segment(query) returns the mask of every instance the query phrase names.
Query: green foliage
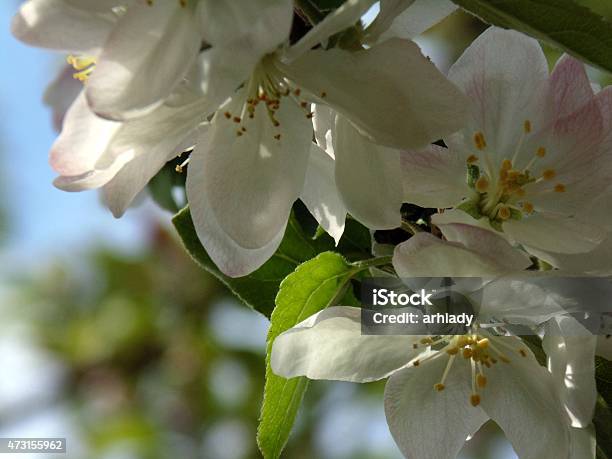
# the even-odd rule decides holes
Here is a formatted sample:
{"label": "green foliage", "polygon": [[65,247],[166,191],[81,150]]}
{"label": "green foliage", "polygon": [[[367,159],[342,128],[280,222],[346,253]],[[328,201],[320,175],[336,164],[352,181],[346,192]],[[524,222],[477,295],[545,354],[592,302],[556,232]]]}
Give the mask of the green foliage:
{"label": "green foliage", "polygon": [[276,306],[271,318],[271,325],[268,336],[266,364],[266,379],[260,424],[258,431],[258,444],[265,458],[278,458],[287,441],[309,381],[303,377],[295,378],[288,380],[272,373],[269,361],[272,345],[277,336],[317,312],[337,302],[342,296],[356,268],[351,267],[341,255],[330,252],[325,252],[301,265],[282,282],[276,301]]}
{"label": "green foliage", "polygon": [[570,0],[452,0],[458,5],[477,16],[486,22],[500,27],[514,29],[550,43],[583,60],[604,70],[612,72],[612,25],[594,12]]}
{"label": "green foliage", "polygon": [[174,168],[183,161],[179,158],[166,164],[160,171],[148,184],[148,189],[151,196],[156,203],[162,208],[174,213],[180,211],[181,205],[176,202],[172,193],[173,187],[182,187],[184,190],[185,180],[185,174],[178,174]]}
{"label": "green foliage", "polygon": [[[210,258],[198,238],[188,208],[185,208],[174,217],[173,222],[187,250],[196,262],[219,279],[247,305],[269,317],[274,307],[274,301],[282,280],[291,273],[302,263],[313,258],[320,253],[334,248],[334,241],[327,235],[314,239],[304,231],[294,215],[290,217],[285,234],[280,246],[274,255],[261,267],[250,275],[239,278],[232,278],[225,275],[219,270]],[[343,253],[347,254],[347,258],[354,260],[362,259],[370,256],[370,243],[368,230],[356,222],[347,223],[347,229],[337,249]]]}

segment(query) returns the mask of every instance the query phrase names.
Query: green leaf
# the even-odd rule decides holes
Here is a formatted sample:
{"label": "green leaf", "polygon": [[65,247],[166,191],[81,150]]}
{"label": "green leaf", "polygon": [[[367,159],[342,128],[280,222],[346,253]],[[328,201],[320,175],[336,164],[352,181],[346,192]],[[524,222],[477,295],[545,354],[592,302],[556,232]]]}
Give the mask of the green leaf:
{"label": "green leaf", "polygon": [[514,29],[540,39],[560,48],[582,60],[609,72],[612,72],[612,24],[594,12],[570,0],[452,0],[458,5],[477,16],[486,22],[500,27]]}
{"label": "green leaf", "polygon": [[271,369],[269,359],[273,342],[278,335],[319,311],[337,302],[344,294],[352,276],[361,269],[350,266],[341,255],[331,252],[325,252],[301,265],[282,282],[276,301],[276,307],[272,313],[270,330],[268,334],[266,364],[266,379],[262,409],[257,438],[260,449],[265,459],[275,459],[279,457],[289,437],[297,413],[308,385],[308,380],[303,377],[293,378],[288,380],[274,374]]}
{"label": "green leaf", "polygon": [[600,357],[596,357],[596,377],[597,389],[600,395],[597,402],[593,422],[596,431],[597,443],[597,452],[599,458],[612,458],[612,362]]}

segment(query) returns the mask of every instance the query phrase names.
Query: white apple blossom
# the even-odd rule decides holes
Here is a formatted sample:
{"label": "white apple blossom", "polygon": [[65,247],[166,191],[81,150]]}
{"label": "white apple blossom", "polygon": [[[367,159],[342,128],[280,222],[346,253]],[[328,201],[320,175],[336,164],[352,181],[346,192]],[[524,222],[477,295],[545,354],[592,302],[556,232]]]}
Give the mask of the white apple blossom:
{"label": "white apple blossom", "polygon": [[[209,254],[222,271],[231,276],[245,275],[256,269],[272,255],[281,241],[292,204],[298,197],[316,194],[310,190],[303,192],[308,170],[318,171],[324,162],[330,164],[321,151],[312,147],[312,103],[327,105],[345,118],[347,135],[356,132],[370,141],[391,148],[406,148],[410,145],[423,145],[458,128],[462,118],[461,96],[420,52],[413,42],[400,39],[390,39],[358,51],[310,49],[311,45],[321,42],[354,22],[354,17],[343,14],[359,2],[349,2],[340,9],[341,15],[331,14],[294,45],[286,48],[290,28],[276,26],[273,32],[265,30],[265,40],[251,37],[247,44],[243,38],[224,43],[220,40],[204,53],[205,68],[209,71],[204,80],[203,94],[225,94],[230,98],[214,115],[206,142],[199,142],[190,157],[187,175],[187,195],[198,236]],[[354,164],[363,159],[365,151],[351,162],[335,160],[336,181],[339,167],[349,168],[346,173],[355,172]],[[243,86],[236,93],[234,88],[243,82]],[[337,216],[338,223],[344,216]]]}
{"label": "white apple blossom", "polygon": [[563,57],[549,76],[546,59],[537,41],[517,32],[490,28],[472,43],[449,72],[449,79],[458,85],[468,97],[470,114],[467,128],[444,139],[449,149],[433,146],[425,150],[410,150],[403,157],[407,200],[419,206],[450,209],[432,219],[434,223],[459,221],[495,229],[539,256],[543,253],[573,254],[592,250],[603,240],[610,225],[604,206],[592,205],[608,186],[612,173],[611,93],[609,89],[594,94],[583,65],[569,56]]}
{"label": "white apple blossom", "polygon": [[90,106],[99,116],[120,120],[142,115],[148,113],[163,102],[182,82],[191,68],[201,48],[202,38],[198,16],[206,13],[202,11],[201,3],[185,0],[148,1],[144,0],[27,0],[12,21],[12,33],[21,41],[35,46],[72,53],[68,60],[76,69],[75,77],[87,81],[86,96]]}
{"label": "white apple blossom", "polygon": [[[358,382],[369,382],[389,377],[385,392],[385,409],[391,433],[404,455],[412,459],[450,459],[456,457],[467,438],[472,435],[489,419],[493,419],[502,429],[521,459],[552,458],[569,458],[573,447],[573,432],[554,378],[537,360],[522,340],[513,336],[500,336],[476,323],[466,335],[428,336],[394,335],[363,335],[361,329],[361,309],[352,307],[338,306],[323,310],[276,338],[272,348],[271,363],[274,372],[287,378],[303,376],[313,379],[327,379]],[[420,233],[396,247],[393,264],[399,276],[411,277],[452,275],[458,277],[490,275],[523,270],[529,263],[528,258],[512,248],[504,239],[490,231],[466,225],[453,224],[442,227],[450,241],[444,241],[426,233]],[[526,311],[525,322],[530,323],[541,313],[524,308],[525,304],[542,305],[530,290],[523,293],[516,289],[504,305],[504,314],[521,323],[520,311]],[[500,292],[493,281],[483,289],[492,289],[494,299]]]}

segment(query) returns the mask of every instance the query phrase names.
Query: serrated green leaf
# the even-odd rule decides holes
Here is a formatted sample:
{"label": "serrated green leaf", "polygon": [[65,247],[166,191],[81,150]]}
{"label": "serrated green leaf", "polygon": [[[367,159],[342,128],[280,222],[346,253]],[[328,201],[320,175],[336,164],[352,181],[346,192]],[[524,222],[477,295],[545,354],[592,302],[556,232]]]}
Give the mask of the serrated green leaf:
{"label": "serrated green leaf", "polygon": [[271,370],[269,358],[273,342],[278,335],[294,326],[308,317],[336,302],[344,295],[350,279],[358,270],[347,263],[341,255],[331,252],[325,252],[301,265],[282,282],[276,301],[276,307],[272,315],[267,344],[265,392],[257,438],[259,447],[265,459],[275,459],[279,457],[289,437],[297,413],[308,385],[308,380],[303,377],[288,379],[275,375]]}
{"label": "serrated green leaf", "polygon": [[455,3],[488,23],[505,28],[514,29],[540,39],[560,48],[582,60],[609,72],[612,72],[612,24],[594,12],[570,0],[453,0]]}

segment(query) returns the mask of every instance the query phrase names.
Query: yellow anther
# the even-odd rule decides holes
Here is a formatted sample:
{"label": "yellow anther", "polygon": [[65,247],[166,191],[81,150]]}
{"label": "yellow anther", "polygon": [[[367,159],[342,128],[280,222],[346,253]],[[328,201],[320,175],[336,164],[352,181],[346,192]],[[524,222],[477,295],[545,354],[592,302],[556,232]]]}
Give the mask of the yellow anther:
{"label": "yellow anther", "polygon": [[320,94],[320,97],[323,98],[327,97],[327,93],[324,91],[323,90]]}
{"label": "yellow anther", "polygon": [[543,171],[542,176],[545,180],[549,180],[553,179],[556,175],[556,174],[555,170],[551,169],[547,169]]}
{"label": "yellow anther", "polygon": [[525,134],[526,133],[530,133],[532,129],[532,128],[530,120],[525,120],[523,126]]}
{"label": "yellow anther", "polygon": [[235,116],[234,115],[233,120],[235,123],[239,123],[241,122],[241,118],[237,116]]}
{"label": "yellow anther", "polygon": [[418,365],[419,367],[420,361],[418,359],[413,361],[413,366],[417,367]]}
{"label": "yellow anther", "polygon": [[430,338],[424,338],[420,340],[420,342],[421,344],[428,345],[432,343],[434,341]]}
{"label": "yellow anther", "polygon": [[502,355],[500,355],[499,358],[502,362],[506,363],[510,363],[510,359],[509,359],[506,357]]}
{"label": "yellow anther", "polygon": [[183,167],[180,165],[176,165],[175,170],[178,173],[182,173],[183,171]]}
{"label": "yellow anther", "polygon": [[281,136],[281,134],[277,134],[275,136],[274,134],[274,138],[277,140],[280,140]]}
{"label": "yellow anther", "polygon": [[476,132],[474,135],[474,142],[476,146],[477,149],[482,150],[487,147],[486,146],[486,141],[482,132]]}
{"label": "yellow anther", "polygon": [[445,385],[441,383],[438,383],[434,385],[434,389],[439,392],[443,391],[445,389]]}
{"label": "yellow anther", "polygon": [[453,347],[451,348],[446,350],[447,354],[451,355],[455,355],[459,352],[459,348],[457,347]]}
{"label": "yellow anther", "polygon": [[481,400],[480,401],[480,396],[477,394],[472,394],[470,398],[470,402],[473,407],[475,407],[479,405]]}
{"label": "yellow anther", "polygon": [[500,219],[505,220],[507,220],[512,216],[510,208],[506,206],[503,206],[499,208],[497,215]]}
{"label": "yellow anther", "polygon": [[527,352],[523,349],[519,349],[519,353],[522,355],[520,356],[527,357]]}
{"label": "yellow anther", "polygon": [[414,348],[412,349],[416,349],[420,346],[416,343],[414,343],[412,347]]}
{"label": "yellow anther", "polygon": [[468,347],[465,347],[462,352],[462,354],[465,359],[470,359],[468,358],[472,357],[473,353],[472,349]]}
{"label": "yellow anther", "polygon": [[477,343],[477,346],[482,349],[484,349],[488,348],[489,344],[489,339],[487,338],[482,338],[484,339],[480,339]]}
{"label": "yellow anther", "polygon": [[487,191],[489,187],[489,180],[484,176],[480,176],[482,177],[479,177],[475,184],[475,188],[478,192],[483,193]]}
{"label": "yellow anther", "polygon": [[566,188],[564,184],[563,184],[560,183],[555,185],[554,190],[556,192],[561,193],[566,191]]}
{"label": "yellow anther", "polygon": [[501,169],[504,170],[508,170],[512,169],[512,161],[508,159],[504,159],[502,162]]}
{"label": "yellow anther", "polygon": [[487,381],[487,379],[483,374],[479,373],[476,377],[476,382],[478,386],[478,387],[482,388],[486,387]]}
{"label": "yellow anther", "polygon": [[546,154],[546,149],[543,147],[539,147],[537,150],[536,155],[541,158],[543,158]]}
{"label": "yellow anther", "polygon": [[476,155],[472,154],[467,158],[466,162],[469,164],[472,164],[477,162],[479,158]]}
{"label": "yellow anther", "polygon": [[523,204],[522,202],[522,207],[525,213],[529,214],[533,213],[534,209],[534,205],[532,203],[528,202],[524,202]]}

